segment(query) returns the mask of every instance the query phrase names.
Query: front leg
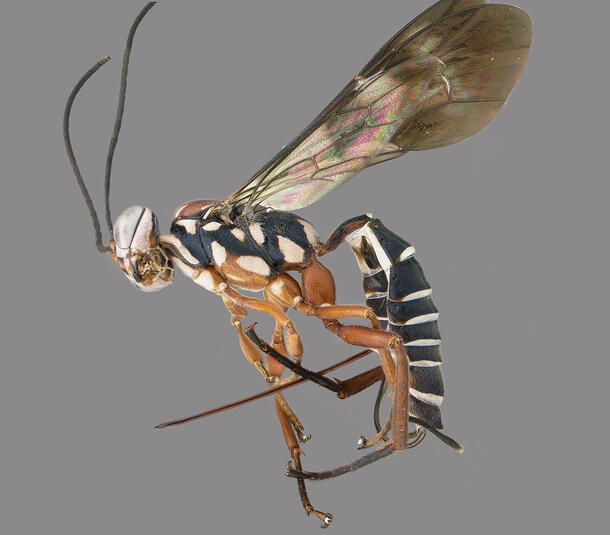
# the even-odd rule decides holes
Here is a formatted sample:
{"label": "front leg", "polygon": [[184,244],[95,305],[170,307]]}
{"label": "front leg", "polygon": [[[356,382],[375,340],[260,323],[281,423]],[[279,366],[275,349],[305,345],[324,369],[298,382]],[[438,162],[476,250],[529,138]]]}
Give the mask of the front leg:
{"label": "front leg", "polygon": [[[245,335],[240,322],[247,316],[249,308],[265,312],[274,318],[276,326],[274,334],[274,342],[278,341],[276,346],[281,352],[286,352],[283,336],[284,329],[286,328],[289,353],[297,360],[301,359],[303,350],[301,340],[292,323],[281,306],[264,300],[246,297],[231,288],[223,277],[212,267],[199,270],[193,277],[194,282],[208,290],[213,292],[220,296],[225,306],[231,315],[231,322],[236,328],[242,352],[250,364],[256,368],[271,386],[276,386],[283,371],[283,366],[274,359],[270,359],[266,366],[261,353],[253,342]],[[291,423],[302,442],[308,439],[300,422],[288,405],[282,394],[277,393],[277,399],[287,418]]]}
{"label": "front leg", "polygon": [[302,357],[303,351],[303,346],[300,337],[295,329],[291,319],[287,316],[284,310],[275,304],[265,300],[257,299],[244,296],[227,286],[220,294],[225,304],[232,303],[243,308],[257,310],[267,313],[276,321],[276,331],[280,327],[286,331],[285,341],[288,351],[293,358],[299,362]]}
{"label": "front leg", "polygon": [[[272,387],[282,383],[281,378],[284,368],[280,361],[272,356],[268,356],[266,368],[263,362],[262,354],[252,340],[244,334],[240,323],[247,313],[246,306],[269,313],[275,320],[272,349],[278,357],[284,357],[288,352],[294,357],[296,367],[300,368],[303,348],[298,335],[285,313],[287,309],[278,304],[244,297],[236,292],[231,293],[225,290],[221,295],[225,304],[231,313],[233,322],[238,330],[240,344],[246,357],[261,373]],[[277,415],[282,429],[285,442],[297,470],[302,470],[301,457],[302,451],[299,446],[299,442],[303,443],[309,440],[310,436],[305,433],[303,426],[281,392],[274,395]],[[326,528],[332,521],[332,515],[316,509],[312,506],[307,493],[304,478],[297,478],[298,490],[302,505],[308,515],[313,514],[323,522],[321,527]],[[288,339],[290,349],[287,353],[284,336],[284,329],[288,329]],[[293,371],[292,377],[297,376]]]}
{"label": "front leg", "polygon": [[[276,331],[281,328],[286,330],[286,339],[288,351],[293,358],[300,359],[303,353],[303,348],[301,340],[290,318],[286,314],[282,307],[269,301],[247,297],[234,290],[215,269],[208,267],[199,270],[192,275],[193,281],[207,290],[217,294],[221,297],[225,306],[231,314],[231,322],[235,326],[248,315],[248,309],[259,310],[271,316],[276,321]],[[240,344],[244,337],[240,335]],[[258,358],[253,357],[254,361],[258,362]]]}
{"label": "front leg", "polygon": [[192,278],[195,283],[220,296],[227,309],[231,312],[233,324],[240,321],[247,315],[248,309],[258,310],[269,315],[286,330],[286,339],[288,350],[293,357],[300,358],[303,352],[302,342],[293,325],[292,321],[280,307],[268,301],[244,296],[229,286],[225,279],[215,269],[208,267],[198,271]]}

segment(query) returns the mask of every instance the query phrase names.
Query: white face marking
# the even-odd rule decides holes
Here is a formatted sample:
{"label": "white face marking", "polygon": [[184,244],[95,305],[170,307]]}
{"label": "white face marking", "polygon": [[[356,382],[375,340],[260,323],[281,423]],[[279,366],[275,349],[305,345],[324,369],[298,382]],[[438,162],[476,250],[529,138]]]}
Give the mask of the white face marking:
{"label": "white face marking", "polygon": [[238,228],[234,228],[229,232],[240,241],[244,243],[246,236],[244,231]]}
{"label": "white face marking", "polygon": [[425,393],[420,392],[412,387],[409,389],[409,393],[414,397],[421,401],[434,406],[439,407],[442,403],[444,397],[435,394]]}
{"label": "white face marking", "polygon": [[176,220],[176,224],[184,227],[188,234],[195,234],[196,230],[196,225],[197,221],[193,219],[185,219],[177,221]]}
{"label": "white face marking", "polygon": [[226,249],[221,245],[218,242],[214,241],[211,245],[213,259],[215,263],[218,267],[222,266],[226,259]]}
{"label": "white face marking", "polygon": [[265,238],[261,225],[257,223],[252,223],[249,227],[249,229],[250,233],[258,245],[262,245],[264,243],[265,239]]}
{"label": "white face marking", "polygon": [[268,265],[262,258],[255,256],[245,255],[247,256],[241,256],[237,258],[237,264],[242,268],[247,271],[261,275],[266,276],[270,275],[270,269]]}
{"label": "white face marking", "polygon": [[214,231],[218,230],[221,226],[221,223],[217,222],[211,222],[209,223],[208,223],[201,228],[206,231]]}
{"label": "white face marking", "polygon": [[299,219],[307,238],[307,242],[315,248],[320,245],[320,240],[316,230],[310,223],[304,220]]}
{"label": "white face marking", "polygon": [[432,291],[431,289],[424,289],[426,290],[421,290],[407,295],[401,298],[396,299],[392,299],[392,301],[398,302],[402,302],[409,301],[429,296],[431,295]]}
{"label": "white face marking", "polygon": [[197,276],[193,278],[193,281],[207,290],[211,292],[215,292],[214,284],[214,280],[212,276],[208,270],[202,270]]}
{"label": "white face marking", "polygon": [[288,238],[282,236],[278,236],[278,243],[279,249],[283,256],[286,262],[291,263],[299,263],[303,262],[305,252],[303,248],[298,245]]}
{"label": "white face marking", "polygon": [[199,261],[192,255],[180,241],[176,236],[172,235],[159,235],[159,241],[161,244],[166,243],[174,247],[184,259],[189,263],[194,265],[198,265]]}

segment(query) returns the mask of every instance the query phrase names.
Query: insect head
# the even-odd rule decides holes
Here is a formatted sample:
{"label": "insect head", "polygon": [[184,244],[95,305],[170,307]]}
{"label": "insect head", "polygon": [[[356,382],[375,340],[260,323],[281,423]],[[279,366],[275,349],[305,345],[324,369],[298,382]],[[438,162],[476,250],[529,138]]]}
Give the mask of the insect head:
{"label": "insect head", "polygon": [[162,289],[171,282],[174,270],[171,260],[165,250],[158,244],[158,219],[151,209],[140,206],[130,206],[118,216],[113,225],[113,238],[110,245],[113,260],[118,264],[130,282],[143,291],[150,292]]}

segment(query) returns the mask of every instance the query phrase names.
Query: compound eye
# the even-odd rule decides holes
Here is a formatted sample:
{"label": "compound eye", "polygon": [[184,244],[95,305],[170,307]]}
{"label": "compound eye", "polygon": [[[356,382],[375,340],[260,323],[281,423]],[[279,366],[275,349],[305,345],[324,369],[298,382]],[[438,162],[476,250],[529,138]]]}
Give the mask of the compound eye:
{"label": "compound eye", "polygon": [[140,206],[132,206],[121,213],[116,219],[113,227],[114,249],[114,258],[129,280],[140,289],[146,291],[154,291],[164,287],[171,281],[173,274],[172,262],[165,252],[158,244],[158,223],[155,214],[148,208]]}
{"label": "compound eye", "polygon": [[146,252],[152,247],[156,245],[157,223],[157,219],[154,213],[148,208],[140,206],[132,206],[123,211],[117,218],[113,226],[113,235],[115,243],[117,258],[126,258],[128,251],[137,251]]}

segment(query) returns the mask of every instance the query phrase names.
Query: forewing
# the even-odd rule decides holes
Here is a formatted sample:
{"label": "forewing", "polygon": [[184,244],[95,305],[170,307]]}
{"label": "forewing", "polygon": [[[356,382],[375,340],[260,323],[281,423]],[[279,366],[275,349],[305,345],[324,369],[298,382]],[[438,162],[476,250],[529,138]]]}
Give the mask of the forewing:
{"label": "forewing", "polygon": [[477,6],[488,3],[486,1],[476,0],[441,0],[430,7],[406,25],[398,32],[386,43],[379,50],[364,67],[359,74],[365,77],[367,77],[385,68],[389,68],[405,59],[401,53],[402,47],[411,37],[440,20],[456,12]]}
{"label": "forewing", "polygon": [[227,200],[227,204],[247,203],[250,208],[258,204],[278,209],[292,210],[311,204],[368,166],[399,156],[411,150],[423,150],[448,145],[469,137],[486,126],[500,110],[524,66],[531,41],[531,23],[526,13],[512,6],[474,3],[466,0],[438,2],[406,26],[384,45],[365,67],[297,138],[285,147],[248,182]]}
{"label": "forewing", "polygon": [[405,58],[423,51],[438,57],[446,66],[441,76],[435,78],[430,85],[424,108],[411,123],[405,122],[397,131],[390,142],[400,148],[400,154],[413,150],[423,150],[450,145],[467,138],[483,129],[499,112],[511,92],[525,65],[531,42],[531,21],[525,12],[513,6],[489,4],[460,12],[413,36],[402,48]]}
{"label": "forewing", "polygon": [[433,58],[425,56],[424,61],[404,62],[394,67],[376,79],[368,82],[368,87],[360,91],[320,125],[284,159],[274,172],[268,174],[256,193],[255,201],[271,207],[283,209],[296,209],[312,203],[372,163],[372,159],[386,146],[407,118],[417,113],[426,94],[431,80],[435,74],[442,70],[442,66]]}

